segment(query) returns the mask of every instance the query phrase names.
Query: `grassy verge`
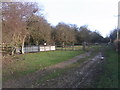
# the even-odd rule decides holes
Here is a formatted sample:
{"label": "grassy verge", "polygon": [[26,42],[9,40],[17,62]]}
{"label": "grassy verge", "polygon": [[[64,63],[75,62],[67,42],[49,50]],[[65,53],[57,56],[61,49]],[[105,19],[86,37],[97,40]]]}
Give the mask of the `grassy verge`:
{"label": "grassy verge", "polygon": [[3,81],[6,80],[19,77],[20,76],[33,72],[37,71],[37,70],[45,68],[45,67],[53,65],[67,60],[75,56],[81,54],[79,53],[83,53],[83,51],[52,51],[48,52],[44,52],[34,53],[30,53],[22,55],[19,55],[12,58],[12,59],[16,59],[12,61],[14,62],[8,63],[10,64],[3,65]]}
{"label": "grassy verge", "polygon": [[[116,52],[111,48],[110,48],[108,49],[107,49],[105,53],[106,57],[106,64],[104,64],[104,70],[105,70],[103,74],[100,78],[100,80],[97,84],[97,88],[118,88],[118,53]],[[120,55],[119,56],[120,58]]]}

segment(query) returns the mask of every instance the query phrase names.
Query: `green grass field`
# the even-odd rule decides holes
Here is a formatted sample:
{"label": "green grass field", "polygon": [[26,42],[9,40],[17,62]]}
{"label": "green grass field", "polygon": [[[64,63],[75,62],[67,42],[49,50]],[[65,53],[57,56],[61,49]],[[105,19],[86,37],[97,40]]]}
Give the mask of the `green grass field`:
{"label": "green grass field", "polygon": [[119,56],[117,52],[114,52],[116,51],[111,48],[109,48],[105,51],[106,59],[106,64],[104,64],[104,70],[105,70],[103,74],[100,78],[100,80],[97,85],[98,88],[118,88],[118,55],[120,58],[120,54]]}
{"label": "green grass field", "polygon": [[45,67],[53,65],[67,60],[73,57],[82,53],[84,52],[82,51],[51,51],[47,52],[43,52],[35,53],[30,53],[22,55],[16,55],[15,57],[11,58],[15,60],[9,64],[5,65],[3,68],[3,80],[6,80],[19,77],[20,76],[33,72],[37,71],[37,70],[45,68]]}

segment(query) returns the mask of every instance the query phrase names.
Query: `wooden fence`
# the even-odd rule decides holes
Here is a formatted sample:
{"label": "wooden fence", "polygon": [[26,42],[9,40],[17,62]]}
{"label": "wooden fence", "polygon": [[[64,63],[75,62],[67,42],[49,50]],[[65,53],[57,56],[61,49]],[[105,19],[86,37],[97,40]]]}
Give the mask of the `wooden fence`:
{"label": "wooden fence", "polygon": [[[64,47],[62,46],[57,45],[55,46],[40,46],[42,45],[38,46],[32,45],[34,46],[25,46],[24,49],[23,49],[25,53],[37,52],[50,51],[60,50],[65,51],[69,51],[78,50],[82,50],[82,45],[77,46],[73,45],[75,46],[69,45],[65,45]],[[0,51],[1,51],[3,55],[11,54],[13,48],[11,47],[0,47]],[[20,53],[21,49],[22,48],[16,48],[15,52],[18,53]]]}
{"label": "wooden fence", "polygon": [[82,50],[83,45],[82,47],[82,45],[79,45],[75,46],[77,45],[71,46],[73,45],[65,45],[64,47],[60,45],[55,45],[57,46],[28,46],[24,47],[24,52],[26,53],[31,52],[35,52],[48,51],[60,50],[65,51],[69,51],[78,50]]}
{"label": "wooden fence", "polygon": [[26,53],[31,52],[35,52],[48,51],[52,51],[56,50],[55,47],[56,46],[27,46],[25,47],[24,48],[24,52]]}

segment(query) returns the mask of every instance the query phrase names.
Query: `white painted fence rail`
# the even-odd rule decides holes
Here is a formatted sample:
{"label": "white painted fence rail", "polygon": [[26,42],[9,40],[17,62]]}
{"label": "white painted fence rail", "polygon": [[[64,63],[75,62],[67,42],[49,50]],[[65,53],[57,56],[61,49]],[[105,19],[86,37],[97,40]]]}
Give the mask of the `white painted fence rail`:
{"label": "white painted fence rail", "polygon": [[25,47],[24,48],[24,52],[26,53],[30,52],[34,52],[47,51],[52,51],[56,50],[55,47],[56,46],[27,46]]}

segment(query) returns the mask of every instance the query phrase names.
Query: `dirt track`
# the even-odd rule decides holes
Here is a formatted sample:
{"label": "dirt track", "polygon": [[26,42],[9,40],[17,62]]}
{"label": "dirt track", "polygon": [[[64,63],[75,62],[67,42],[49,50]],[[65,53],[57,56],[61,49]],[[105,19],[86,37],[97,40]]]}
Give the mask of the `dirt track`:
{"label": "dirt track", "polygon": [[42,84],[36,84],[37,79],[44,76],[46,74],[50,73],[50,71],[56,68],[64,68],[66,66],[76,62],[82,58],[85,58],[86,56],[90,56],[90,52],[87,52],[87,53],[74,57],[74,58],[64,62],[49,67],[44,69],[45,70],[40,70],[34,73],[26,75],[26,76],[21,77],[17,79],[11,80],[8,81],[3,83],[3,88],[26,88],[30,87],[41,88],[83,88],[88,87],[90,86],[91,88],[94,83],[92,82],[94,82],[97,77],[98,79],[98,77],[102,71],[102,65],[103,61],[100,60],[101,54],[102,53],[99,53],[93,58],[89,60],[88,60],[78,67],[76,68],[74,68],[66,72],[62,75],[58,77],[47,81]]}
{"label": "dirt track", "polygon": [[100,53],[93,58],[86,62],[81,66],[77,68],[75,68],[67,72],[63,75],[53,80],[50,80],[48,83],[48,81],[43,84],[44,85],[38,85],[34,87],[38,88],[90,88],[94,87],[94,81],[96,81],[98,77],[99,77],[102,72],[102,65],[103,61],[101,61],[100,56],[101,58],[101,53]]}

